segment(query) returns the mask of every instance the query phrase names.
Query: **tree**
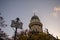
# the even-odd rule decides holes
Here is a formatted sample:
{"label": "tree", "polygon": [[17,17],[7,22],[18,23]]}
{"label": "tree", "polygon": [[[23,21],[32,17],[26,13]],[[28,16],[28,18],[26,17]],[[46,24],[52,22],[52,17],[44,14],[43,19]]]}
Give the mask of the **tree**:
{"label": "tree", "polygon": [[3,17],[1,16],[1,12],[0,14],[0,39],[2,40],[7,38],[8,37],[6,33],[3,33],[5,32],[1,30],[2,28],[3,26],[3,28],[7,26],[5,23],[5,21]]}
{"label": "tree", "polygon": [[[34,32],[27,32],[29,33],[25,35],[24,33],[19,34],[18,39],[19,40],[58,40],[51,35],[52,34],[47,34],[42,32],[38,33],[39,32],[34,33],[36,32],[32,33]],[[28,35],[28,36],[27,37],[27,35]]]}
{"label": "tree", "polygon": [[4,19],[1,15],[1,12],[0,15],[0,27],[6,27],[8,25],[5,24],[5,20]]}

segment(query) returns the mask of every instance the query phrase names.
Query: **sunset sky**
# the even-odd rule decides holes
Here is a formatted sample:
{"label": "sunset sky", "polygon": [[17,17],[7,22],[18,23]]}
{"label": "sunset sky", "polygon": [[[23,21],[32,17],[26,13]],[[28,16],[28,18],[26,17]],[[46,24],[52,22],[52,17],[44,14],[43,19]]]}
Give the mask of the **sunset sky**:
{"label": "sunset sky", "polygon": [[18,16],[23,23],[23,29],[21,30],[29,29],[29,25],[31,17],[35,14],[34,13],[39,17],[43,25],[43,29],[46,28],[49,30],[49,33],[55,36],[58,36],[60,39],[60,0],[0,0],[0,13],[2,13],[1,17],[2,16],[3,16],[6,24],[7,24],[7,27],[1,29],[9,35],[11,36],[15,33],[14,32],[10,25],[11,25],[11,20],[13,20],[17,18]]}

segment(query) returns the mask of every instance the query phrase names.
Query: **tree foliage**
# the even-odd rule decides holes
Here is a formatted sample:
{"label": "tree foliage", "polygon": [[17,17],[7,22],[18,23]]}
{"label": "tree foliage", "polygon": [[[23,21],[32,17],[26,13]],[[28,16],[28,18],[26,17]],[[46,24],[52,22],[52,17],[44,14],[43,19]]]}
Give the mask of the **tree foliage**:
{"label": "tree foliage", "polygon": [[38,33],[34,33],[30,32],[27,34],[21,34],[18,36],[18,40],[53,40],[53,38],[52,35],[51,38],[49,34],[42,33],[44,32]]}

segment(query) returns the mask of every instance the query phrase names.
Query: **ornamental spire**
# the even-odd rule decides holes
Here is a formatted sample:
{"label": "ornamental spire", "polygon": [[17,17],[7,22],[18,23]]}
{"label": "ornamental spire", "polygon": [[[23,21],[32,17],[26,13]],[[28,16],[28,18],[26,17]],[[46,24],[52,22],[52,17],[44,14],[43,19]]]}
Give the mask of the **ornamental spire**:
{"label": "ornamental spire", "polygon": [[35,17],[36,15],[37,10],[35,10],[33,11],[34,15]]}
{"label": "ornamental spire", "polygon": [[35,17],[35,13],[34,11],[34,15]]}

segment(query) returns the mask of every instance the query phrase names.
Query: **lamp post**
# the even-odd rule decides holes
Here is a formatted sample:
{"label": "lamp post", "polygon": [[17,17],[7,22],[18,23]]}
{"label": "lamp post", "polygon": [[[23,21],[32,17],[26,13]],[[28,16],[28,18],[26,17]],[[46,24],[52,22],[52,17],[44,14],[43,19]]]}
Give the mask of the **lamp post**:
{"label": "lamp post", "polygon": [[15,28],[15,31],[14,40],[16,40],[17,30],[18,28],[22,29],[22,24],[23,24],[18,17],[17,19],[16,17],[16,20],[12,20],[11,27]]}

